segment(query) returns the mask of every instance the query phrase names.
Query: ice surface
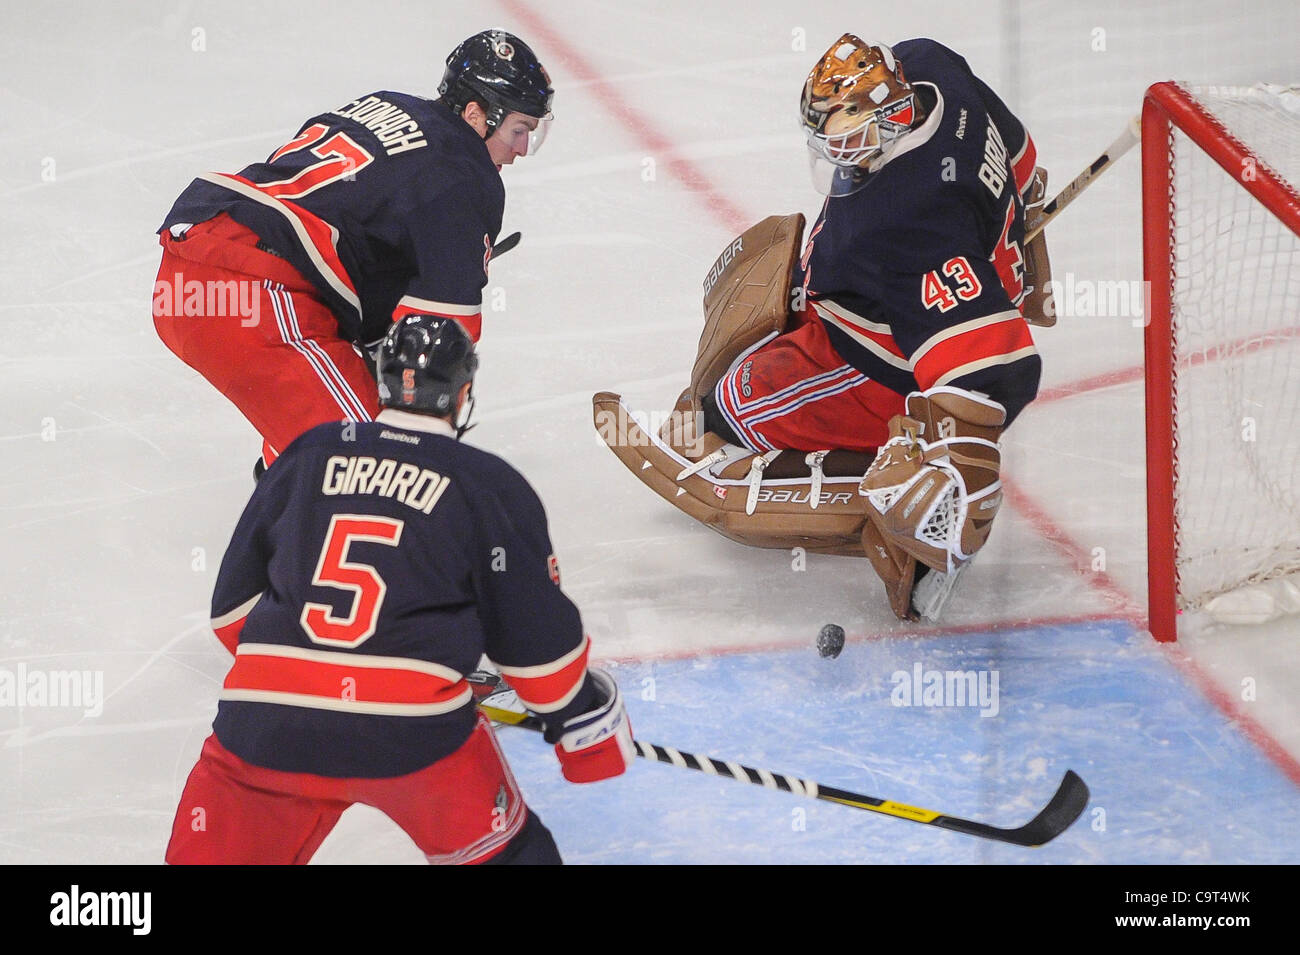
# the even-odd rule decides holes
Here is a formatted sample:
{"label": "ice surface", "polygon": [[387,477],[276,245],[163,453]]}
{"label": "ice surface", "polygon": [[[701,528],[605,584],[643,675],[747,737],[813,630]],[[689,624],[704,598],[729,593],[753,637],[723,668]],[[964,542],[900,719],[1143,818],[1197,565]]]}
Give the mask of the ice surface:
{"label": "ice surface", "polygon": [[[507,170],[506,231],[523,230],[523,245],[493,265],[478,386],[483,420],[471,439],[514,462],[546,501],[565,586],[630,697],[634,724],[645,738],[1008,826],[1025,821],[1072,766],[1094,787],[1089,814],[1053,847],[1033,853],[654,765],[602,786],[566,787],[544,745],[521,730],[501,734],[525,789],[574,861],[1300,862],[1296,801],[1300,674],[1292,627],[1263,636],[1201,635],[1170,655],[1131,629],[1144,607],[1141,385],[1126,384],[1035,403],[1006,438],[1011,497],[990,543],[950,603],[942,631],[898,625],[864,562],[746,550],[698,526],[645,490],[599,443],[590,425],[590,394],[609,388],[644,410],[666,410],[685,381],[699,329],[700,279],[741,220],[817,208],[796,123],[797,92],[814,57],[845,29],[890,41],[926,34],[957,48],[1027,122],[1058,188],[1119,133],[1149,83],[1174,77],[1196,83],[1296,82],[1300,16],[1294,3],[915,3],[785,3],[424,3],[299,5],[46,3],[9,9],[0,43],[0,305],[4,401],[0,403],[0,667],[100,671],[107,699],[98,717],[69,709],[0,707],[0,862],[160,862],[180,788],[206,734],[228,658],[205,627],[210,591],[226,540],[249,492],[258,439],[241,416],[155,339],[148,309],[159,256],[154,232],[177,192],[203,170],[235,171],[284,142],[305,117],[378,87],[433,93],[446,51],[464,36],[498,23],[533,41],[557,82],[556,121],[544,152]],[[1141,279],[1137,154],[1108,173],[1051,228],[1054,270],[1082,281]],[[1037,334],[1048,390],[1141,363],[1136,316],[1069,316]],[[993,719],[964,708],[891,707],[888,677],[913,665],[999,671],[1004,701]],[[318,862],[421,860],[383,816],[353,810],[321,849]],[[818,659],[813,640],[827,621],[844,625],[851,641],[838,661]],[[1235,799],[1268,807],[1228,829],[1208,808]]]}

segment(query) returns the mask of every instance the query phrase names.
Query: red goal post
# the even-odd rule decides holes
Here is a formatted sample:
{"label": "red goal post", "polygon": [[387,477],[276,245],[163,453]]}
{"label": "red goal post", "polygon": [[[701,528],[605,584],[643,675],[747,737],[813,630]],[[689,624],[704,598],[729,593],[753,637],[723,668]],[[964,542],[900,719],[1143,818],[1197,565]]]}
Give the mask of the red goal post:
{"label": "red goal post", "polygon": [[[1288,575],[1300,568],[1300,392],[1300,203],[1291,166],[1300,139],[1300,110],[1277,107],[1270,88],[1192,90],[1167,81],[1148,88],[1142,114],[1143,259],[1148,291],[1145,332],[1149,627],[1156,640],[1175,640],[1179,611],[1200,610],[1224,594]],[[1269,427],[1257,438],[1248,410],[1258,406]],[[1233,420],[1245,422],[1236,435]]]}

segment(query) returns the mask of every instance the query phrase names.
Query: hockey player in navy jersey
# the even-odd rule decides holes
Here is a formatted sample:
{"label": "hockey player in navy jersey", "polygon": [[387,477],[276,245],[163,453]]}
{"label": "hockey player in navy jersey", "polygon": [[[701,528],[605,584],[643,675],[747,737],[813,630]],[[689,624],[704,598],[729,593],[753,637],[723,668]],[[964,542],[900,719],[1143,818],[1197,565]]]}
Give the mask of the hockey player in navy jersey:
{"label": "hockey player in navy jersey", "polygon": [[380,412],[374,422],[321,424],[292,442],[258,483],[224,556],[212,601],[213,628],[235,658],[223,686],[213,730],[183,790],[166,856],[169,863],[306,863],[348,806],[359,802],[382,810],[407,832],[431,862],[559,863],[551,835],[525,803],[484,716],[477,711],[466,679],[486,653],[528,707],[543,717],[565,778],[583,783],[621,774],[635,756],[629,724],[617,685],[607,673],[587,666],[590,645],[576,608],[562,591],[542,504],[524,478],[500,458],[457,441],[466,420],[477,359],[469,337],[455,320],[419,314],[402,317],[391,327],[379,349]]}
{"label": "hockey player in navy jersey", "polygon": [[528,45],[505,31],[492,30],[468,38],[449,55],[437,100],[388,90],[364,95],[308,119],[286,144],[237,174],[205,173],[178,197],[159,231],[164,253],[152,301],[156,329],[164,344],[229,398],[262,435],[265,464],[309,427],[337,418],[366,421],[375,415],[374,381],[361,352],[379,341],[393,320],[412,313],[443,315],[459,321],[476,341],[480,335],[482,290],[502,220],[505,195],[499,169],[538,150],[550,124],[553,93],[548,75]]}
{"label": "hockey player in navy jersey", "polygon": [[[955,52],[930,39],[906,40],[892,47],[845,34],[828,49],[806,79],[800,105],[815,182],[827,198],[799,253],[802,216],[767,219],[728,246],[705,281],[706,324],[690,388],[679,401],[680,412],[693,412],[708,433],[695,450],[666,432],[661,448],[642,440],[644,451],[614,446],[615,453],[662,496],[734,539],[765,546],[866,555],[884,580],[892,608],[902,618],[917,616],[912,589],[932,570],[946,590],[988,537],[1000,500],[998,437],[1036,395],[1041,365],[1028,323],[1046,324],[1047,261],[1041,238],[1026,247],[1026,208],[1042,201],[1046,174],[1036,167],[1036,149],[1024,125]],[[626,420],[614,395],[596,397],[596,409]]]}

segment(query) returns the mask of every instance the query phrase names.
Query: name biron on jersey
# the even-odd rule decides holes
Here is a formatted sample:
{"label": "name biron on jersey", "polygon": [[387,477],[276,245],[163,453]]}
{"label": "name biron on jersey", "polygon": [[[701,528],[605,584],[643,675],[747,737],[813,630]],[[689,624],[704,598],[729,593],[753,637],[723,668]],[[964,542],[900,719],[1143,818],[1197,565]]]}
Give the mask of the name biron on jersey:
{"label": "name biron on jersey", "polygon": [[411,463],[385,458],[333,455],[326,461],[321,489],[324,495],[370,494],[392,498],[426,514],[430,513],[448,487],[451,479]]}
{"label": "name biron on jersey", "polygon": [[1008,151],[996,126],[990,121],[987,130],[984,151],[984,159],[979,170],[978,176],[995,198],[1001,197],[1008,175]]}
{"label": "name biron on jersey", "polygon": [[410,115],[398,106],[373,96],[355,100],[334,111],[334,115],[353,120],[375,133],[389,156],[426,146],[427,142],[419,125]]}

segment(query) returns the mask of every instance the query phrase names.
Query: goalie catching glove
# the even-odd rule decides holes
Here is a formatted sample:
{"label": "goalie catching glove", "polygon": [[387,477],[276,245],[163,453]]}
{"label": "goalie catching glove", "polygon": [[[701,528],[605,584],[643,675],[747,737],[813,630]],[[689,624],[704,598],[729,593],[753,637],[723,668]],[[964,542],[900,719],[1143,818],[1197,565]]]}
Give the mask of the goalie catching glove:
{"label": "goalie catching glove", "polygon": [[588,671],[588,678],[598,700],[592,709],[555,726],[547,724],[545,740],[554,744],[564,777],[572,783],[593,782],[622,774],[635,759],[636,751],[622,696],[614,679],[604,670],[593,668]]}
{"label": "goalie catching glove", "polygon": [[984,546],[1001,503],[1000,452],[996,443],[1006,421],[1005,407],[995,401],[961,389],[941,386],[907,396],[907,415],[895,416],[890,423],[891,438],[881,449],[860,483],[859,493],[869,498],[868,525],[863,534],[864,549],[885,585],[893,611],[903,620],[916,617],[910,603],[918,562],[942,574],[954,574]]}

